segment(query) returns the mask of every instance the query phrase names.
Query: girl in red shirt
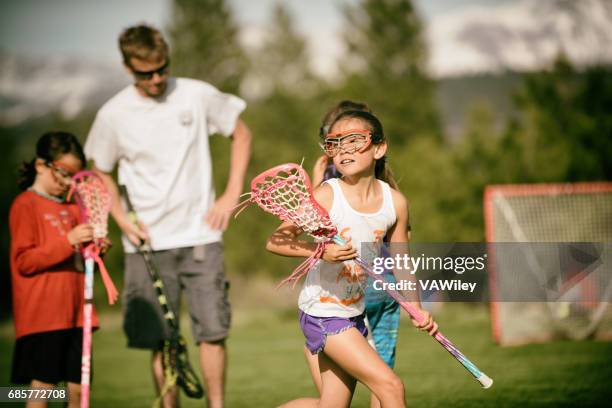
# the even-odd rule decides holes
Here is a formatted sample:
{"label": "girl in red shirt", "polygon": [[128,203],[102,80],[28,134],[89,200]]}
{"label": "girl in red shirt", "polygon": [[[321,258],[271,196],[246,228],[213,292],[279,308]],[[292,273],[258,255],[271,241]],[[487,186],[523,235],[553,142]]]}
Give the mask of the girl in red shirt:
{"label": "girl in red shirt", "polygon": [[[74,135],[64,132],[48,132],[39,139],[36,146],[36,157],[21,167],[19,185],[23,192],[17,196],[11,207],[9,220],[11,237],[11,266],[14,320],[16,336],[16,343],[13,357],[12,382],[18,384],[28,384],[33,387],[51,388],[56,383],[67,381],[70,395],[69,406],[78,406],[80,395],[83,293],[84,279],[79,263],[78,245],[93,240],[93,227],[88,224],[79,224],[79,211],[76,205],[64,202],[63,198],[70,186],[71,176],[82,168],[86,162],[82,148]],[[94,311],[93,326],[98,327],[97,316]]]}

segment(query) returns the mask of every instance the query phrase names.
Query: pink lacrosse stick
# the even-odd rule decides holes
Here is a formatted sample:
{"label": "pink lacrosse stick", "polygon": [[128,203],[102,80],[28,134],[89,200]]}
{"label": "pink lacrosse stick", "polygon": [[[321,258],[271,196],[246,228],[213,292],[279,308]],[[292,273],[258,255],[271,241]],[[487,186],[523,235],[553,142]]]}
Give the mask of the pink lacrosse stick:
{"label": "pink lacrosse stick", "polygon": [[[241,212],[250,202],[254,202],[265,211],[275,215],[285,222],[290,222],[319,241],[315,253],[297,268],[283,283],[293,280],[295,284],[322,256],[325,250],[325,245],[332,241],[340,245],[347,244],[337,233],[337,229],[332,223],[326,211],[317,203],[312,194],[311,184],[308,175],[300,165],[290,163],[277,166],[262,173],[252,180],[250,198],[238,207],[242,206]],[[451,343],[447,338],[438,331],[432,336],[471,373],[480,383],[485,388],[489,388],[494,381],[480,370]],[[385,285],[381,285],[390,296],[416,321],[423,321],[423,316],[417,308],[411,304],[398,292]],[[354,260],[374,281],[384,282],[362,258],[358,257]]]}
{"label": "pink lacrosse stick", "polygon": [[263,210],[274,215],[285,221],[291,222],[319,241],[314,254],[298,266],[291,275],[281,282],[279,286],[291,281],[294,287],[302,276],[306,274],[324,253],[325,247],[336,234],[337,230],[329,218],[326,211],[312,197],[312,190],[308,176],[302,167],[296,164],[283,164],[263,172],[252,180],[250,198],[237,207],[243,206],[237,213],[236,217],[250,202],[254,202]]}
{"label": "pink lacrosse stick", "polygon": [[94,240],[80,249],[85,261],[85,272],[83,324],[83,337],[81,383],[81,408],[89,408],[90,388],[91,354],[91,346],[93,298],[93,277],[95,264],[98,265],[107,293],[109,303],[114,304],[118,297],[118,293],[108,273],[100,256],[102,241],[107,235],[107,222],[111,204],[110,196],[102,180],[94,173],[90,171],[82,171],[73,176],[72,185],[68,198],[73,194],[80,210],[82,223],[90,223],[94,231]]}

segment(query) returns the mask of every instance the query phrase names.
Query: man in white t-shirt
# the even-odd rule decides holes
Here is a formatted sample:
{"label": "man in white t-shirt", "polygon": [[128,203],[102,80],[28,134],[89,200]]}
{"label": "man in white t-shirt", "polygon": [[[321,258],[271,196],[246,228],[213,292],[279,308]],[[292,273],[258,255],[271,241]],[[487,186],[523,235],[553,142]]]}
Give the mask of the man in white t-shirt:
{"label": "man in white t-shirt", "polygon": [[[152,368],[158,391],[164,384],[160,347],[169,332],[143,261],[136,253],[135,245],[142,239],[148,240],[154,250],[171,308],[178,310],[182,290],[191,317],[194,339],[199,345],[201,367],[206,384],[209,407],[222,407],[226,361],[225,342],[229,330],[230,309],[227,297],[228,284],[223,268],[222,232],[228,225],[231,209],[238,203],[250,155],[251,134],[239,117],[246,105],[242,99],[219,91],[207,83],[191,79],[169,77],[169,49],[159,30],[141,25],[126,29],[121,35],[119,41],[125,67],[134,76],[134,84],[127,87],[114,96],[99,110],[85,145],[85,152],[94,163],[94,169],[105,181],[113,197],[112,215],[124,234],[123,241],[126,257],[125,283],[123,296],[124,314],[124,329],[128,338],[128,347],[153,349]],[[215,199],[208,135],[219,133],[232,139],[229,179],[224,193]],[[117,187],[111,175],[117,163],[119,183],[126,186],[141,223],[140,229],[133,225],[121,204]],[[164,406],[176,406],[178,392],[174,389],[164,397]]]}

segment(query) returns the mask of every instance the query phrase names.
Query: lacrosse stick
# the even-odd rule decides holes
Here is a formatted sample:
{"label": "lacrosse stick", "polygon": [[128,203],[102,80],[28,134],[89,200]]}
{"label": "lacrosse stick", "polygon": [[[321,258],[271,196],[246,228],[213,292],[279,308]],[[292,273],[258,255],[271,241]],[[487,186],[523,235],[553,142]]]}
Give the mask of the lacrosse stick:
{"label": "lacrosse stick", "polygon": [[[161,278],[150,246],[142,240],[137,248],[144,260],[148,272],[152,280],[162,312],[171,332],[170,339],[164,340],[162,361],[165,373],[165,383],[158,400],[177,383],[189,398],[203,398],[204,390],[188,359],[188,354],[186,343],[180,333],[178,322],[176,316],[168,303],[163,282]],[[119,186],[128,208],[128,215],[133,224],[138,226],[138,219],[130,199],[127,189],[123,184]]]}
{"label": "lacrosse stick", "polygon": [[107,220],[111,205],[110,196],[103,182],[95,173],[88,171],[82,171],[73,176],[71,189],[68,195],[68,199],[74,194],[75,200],[80,210],[82,222],[90,224],[93,228],[93,241],[80,249],[85,262],[85,271],[83,325],[82,359],[81,378],[81,408],[89,407],[90,387],[91,355],[92,316],[93,304],[93,277],[95,264],[97,264],[103,280],[107,293],[109,304],[114,304],[117,298],[118,293],[108,273],[100,256],[102,248],[102,241],[107,235]]}
{"label": "lacrosse stick", "polygon": [[[299,265],[289,278],[285,279],[282,283],[294,281],[294,285],[322,256],[328,243],[332,241],[340,245],[347,244],[338,234],[327,213],[314,199],[309,178],[305,170],[297,164],[290,163],[277,166],[262,173],[254,178],[251,183],[250,198],[237,207],[243,206],[240,212],[251,202],[255,202],[261,209],[278,217],[285,222],[290,222],[319,241],[314,254]],[[481,371],[450,342],[447,338],[438,331],[432,336],[475,377],[479,381],[483,388],[489,388],[494,381]],[[383,285],[387,293],[415,320],[421,322],[424,318],[418,309],[407,301],[400,293]],[[378,274],[374,273],[368,264],[362,258],[358,257],[353,260],[375,281],[384,282]]]}

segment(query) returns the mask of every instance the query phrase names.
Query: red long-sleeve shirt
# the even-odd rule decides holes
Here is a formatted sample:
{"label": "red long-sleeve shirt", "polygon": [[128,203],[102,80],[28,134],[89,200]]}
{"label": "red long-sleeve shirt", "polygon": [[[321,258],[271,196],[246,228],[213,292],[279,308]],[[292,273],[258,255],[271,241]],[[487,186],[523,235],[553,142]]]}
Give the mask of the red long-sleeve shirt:
{"label": "red long-sleeve shirt", "polygon": [[[75,268],[74,250],[67,238],[67,233],[79,223],[79,211],[76,205],[56,202],[26,190],[17,197],[11,207],[9,219],[11,236],[11,265],[14,323],[17,338],[30,334],[78,327],[82,327],[82,316],[84,300],[84,274]],[[98,319],[94,310],[92,323],[94,327],[98,327]]]}

